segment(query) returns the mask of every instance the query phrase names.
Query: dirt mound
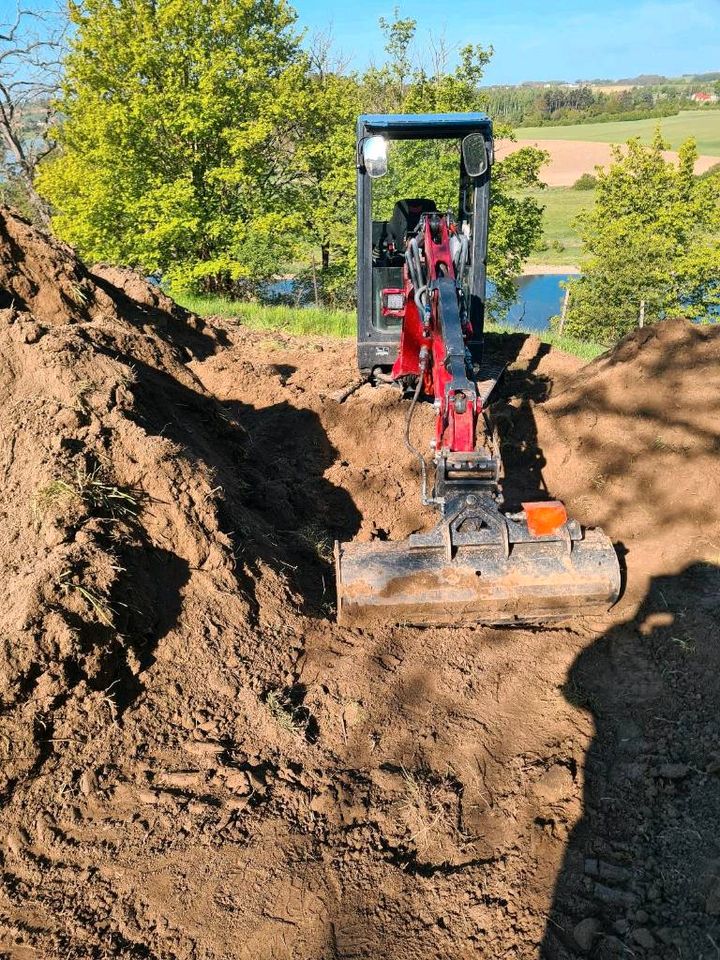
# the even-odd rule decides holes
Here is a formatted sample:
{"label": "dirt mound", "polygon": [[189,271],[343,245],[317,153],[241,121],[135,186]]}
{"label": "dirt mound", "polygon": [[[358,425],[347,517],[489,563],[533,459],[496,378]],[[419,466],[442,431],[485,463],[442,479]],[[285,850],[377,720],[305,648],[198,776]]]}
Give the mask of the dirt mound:
{"label": "dirt mound", "polygon": [[[0,954],[13,958],[367,958],[624,956],[699,956],[718,934],[716,836],[718,578],[701,539],[689,540],[680,511],[666,522],[674,477],[691,489],[714,542],[718,528],[707,465],[717,442],[717,338],[673,323],[642,334],[588,368],[523,335],[490,338],[489,348],[510,365],[492,410],[503,445],[509,499],[562,494],[584,520],[599,522],[626,545],[630,596],[608,621],[549,630],[348,630],[335,627],[331,551],[334,537],[400,538],[435,521],[419,504],[415,466],[401,444],[406,404],[392,388],[360,387],[341,402],[335,397],[355,379],[354,346],[348,342],[249,332],[232,324],[205,325],[130,271],[82,267],[71,254],[5,211],[0,218],[1,289],[10,293],[0,314],[0,361],[3,525],[0,558],[0,714],[3,826],[0,836]],[[433,411],[423,405],[413,430],[428,434]],[[641,511],[629,487],[646,490]]]}
{"label": "dirt mound", "polygon": [[537,430],[548,460],[545,475],[549,486],[561,493],[582,520],[600,525],[628,551],[628,598],[637,603],[647,591],[651,576],[679,572],[686,564],[700,559],[716,563],[720,554],[720,472],[717,468],[720,444],[720,327],[697,326],[678,319],[638,330],[624,338],[612,351],[582,369],[570,385],[537,411]]}

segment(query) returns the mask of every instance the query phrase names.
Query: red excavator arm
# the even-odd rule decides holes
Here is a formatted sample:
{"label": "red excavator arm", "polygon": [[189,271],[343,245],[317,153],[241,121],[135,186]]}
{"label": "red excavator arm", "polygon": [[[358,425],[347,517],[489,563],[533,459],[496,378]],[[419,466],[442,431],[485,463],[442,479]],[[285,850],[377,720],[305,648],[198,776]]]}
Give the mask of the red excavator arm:
{"label": "red excavator arm", "polygon": [[[455,237],[457,250],[462,253],[463,243],[457,237],[455,225],[449,222],[446,216],[432,214],[422,217],[420,232],[421,240],[411,239],[408,244],[408,255],[416,260],[415,277],[411,275],[411,266],[405,266],[405,309],[398,356],[391,373],[394,379],[420,375],[425,394],[435,398],[437,407],[435,448],[452,452],[474,452],[476,445],[476,422],[482,411],[482,402],[473,383],[468,380],[466,373],[466,343],[472,334],[470,325],[461,314],[463,292],[457,288],[451,236]],[[425,284],[421,283],[421,266],[424,273]],[[425,263],[419,262],[420,250]],[[415,283],[427,290],[417,290]]]}

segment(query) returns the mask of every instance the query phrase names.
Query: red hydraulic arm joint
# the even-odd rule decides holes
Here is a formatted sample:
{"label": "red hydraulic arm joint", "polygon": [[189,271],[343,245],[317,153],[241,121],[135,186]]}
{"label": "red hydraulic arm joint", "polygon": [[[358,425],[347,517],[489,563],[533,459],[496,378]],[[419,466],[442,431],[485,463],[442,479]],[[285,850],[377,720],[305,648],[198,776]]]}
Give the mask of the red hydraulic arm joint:
{"label": "red hydraulic arm joint", "polygon": [[404,281],[405,305],[398,356],[392,370],[394,380],[410,375],[423,377],[423,389],[426,394],[435,398],[437,413],[435,432],[435,446],[438,451],[453,452],[473,452],[476,444],[476,422],[482,406],[475,385],[468,380],[465,370],[465,344],[471,329],[469,324],[463,325],[450,244],[454,225],[449,226],[446,216],[429,214],[425,216],[422,236],[416,242],[423,259],[423,272],[427,285],[419,308],[408,263],[403,271]]}

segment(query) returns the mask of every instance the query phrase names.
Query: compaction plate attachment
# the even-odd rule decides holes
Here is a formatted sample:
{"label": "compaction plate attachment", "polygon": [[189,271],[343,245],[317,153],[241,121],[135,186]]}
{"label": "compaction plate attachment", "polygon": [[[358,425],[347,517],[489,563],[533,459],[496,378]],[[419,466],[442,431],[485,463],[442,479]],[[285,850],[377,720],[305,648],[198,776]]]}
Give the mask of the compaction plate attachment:
{"label": "compaction plate attachment", "polygon": [[484,500],[445,519],[428,533],[412,535],[406,541],[336,544],[335,551],[338,594],[338,620],[340,624],[404,623],[416,625],[480,623],[544,622],[571,617],[601,615],[618,599],[621,584],[619,562],[611,542],[600,529],[583,529],[572,519],[547,536],[534,536],[528,528],[526,515],[502,515],[492,502]]}

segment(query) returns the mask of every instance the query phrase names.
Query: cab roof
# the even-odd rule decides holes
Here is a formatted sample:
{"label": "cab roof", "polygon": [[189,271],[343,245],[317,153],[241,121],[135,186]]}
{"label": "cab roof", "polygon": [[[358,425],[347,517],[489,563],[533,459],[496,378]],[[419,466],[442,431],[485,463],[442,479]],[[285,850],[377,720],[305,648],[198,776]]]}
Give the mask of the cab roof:
{"label": "cab roof", "polygon": [[373,133],[384,133],[394,139],[432,139],[461,137],[471,132],[481,131],[488,137],[492,137],[492,121],[486,113],[384,114],[369,114],[359,116],[357,124],[357,133],[358,139]]}

